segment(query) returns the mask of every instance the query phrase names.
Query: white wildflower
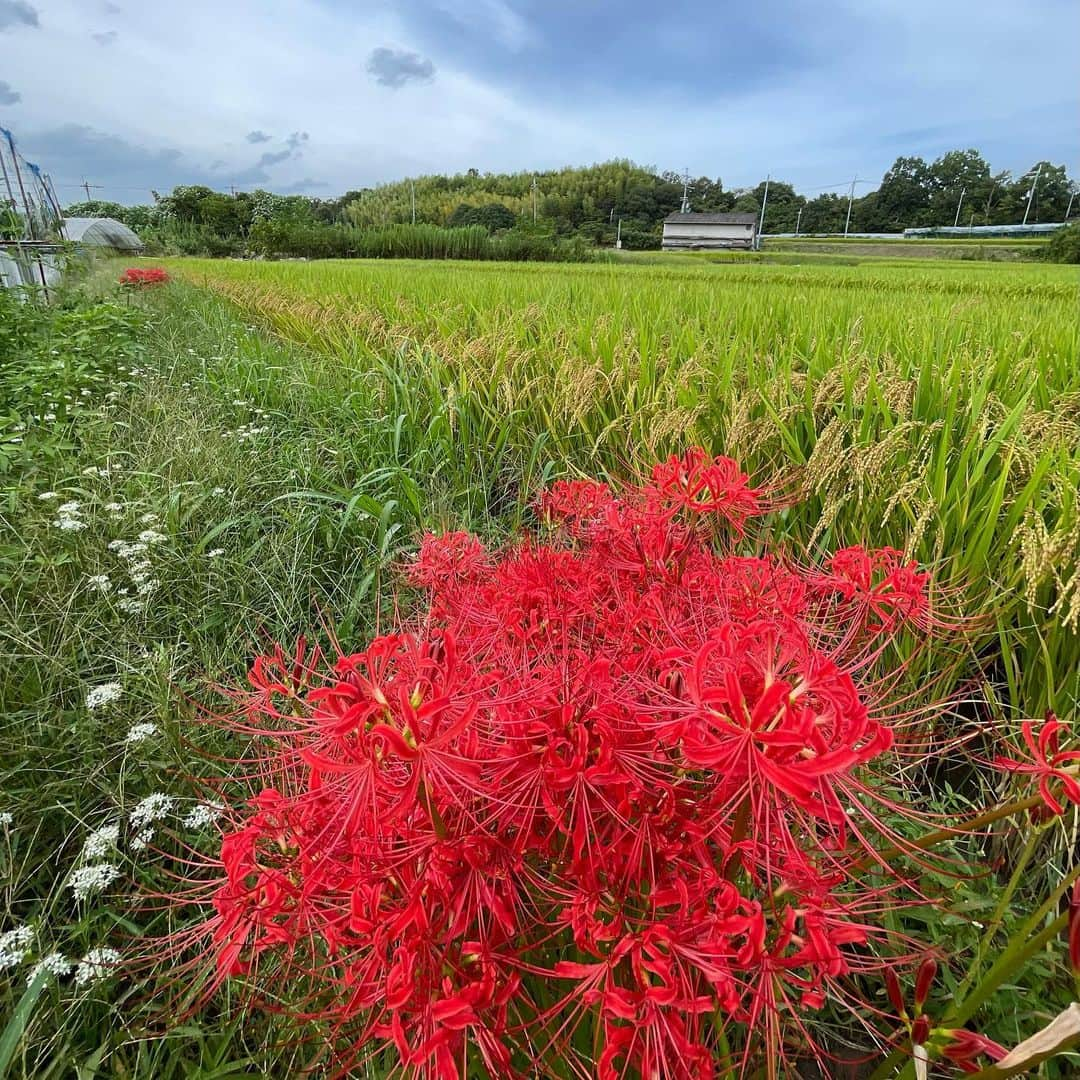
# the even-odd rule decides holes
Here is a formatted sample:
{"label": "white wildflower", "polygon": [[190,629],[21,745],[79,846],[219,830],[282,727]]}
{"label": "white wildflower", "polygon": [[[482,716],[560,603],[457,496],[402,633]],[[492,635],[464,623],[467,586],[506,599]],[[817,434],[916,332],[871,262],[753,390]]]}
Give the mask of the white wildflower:
{"label": "white wildflower", "polygon": [[60,497],[58,493],[53,491],[47,491],[38,495],[37,497],[39,501],[51,501]]}
{"label": "white wildflower", "polygon": [[152,722],[146,722],[137,724],[130,728],[124,740],[127,745],[136,745],[150,739],[157,734],[158,730],[157,725]]}
{"label": "white wildflower", "polygon": [[81,504],[78,500],[73,500],[62,504],[57,507],[58,514],[71,516],[79,514],[81,510]]}
{"label": "white wildflower", "polygon": [[53,524],[58,528],[65,531],[80,531],[87,527],[86,523],[77,518],[65,516],[57,519]]}
{"label": "white wildflower", "polygon": [[124,509],[124,504],[117,502],[111,502],[104,505],[104,509],[111,514],[121,514]]}
{"label": "white wildflower", "polygon": [[79,868],[71,876],[69,880],[69,886],[72,890],[77,901],[85,900],[91,895],[104,889],[120,875],[118,867],[109,863],[102,862]]}
{"label": "white wildflower", "polygon": [[225,809],[219,804],[208,803],[210,804],[197,804],[182,818],[182,825],[188,829],[201,829],[214,822]]}
{"label": "white wildflower", "polygon": [[86,697],[86,707],[92,710],[116,700],[121,696],[121,685],[115,681],[90,688]]}
{"label": "white wildflower", "polygon": [[224,487],[219,487],[212,488],[211,495],[216,496],[220,496],[225,494],[226,490]]}
{"label": "white wildflower", "polygon": [[90,949],[76,968],[74,979],[76,985],[82,987],[104,979],[119,964],[121,959],[120,955],[116,950],[107,947]]}
{"label": "white wildflower", "polygon": [[143,613],[145,609],[145,603],[141,600],[129,597],[125,597],[118,602],[119,608],[128,615],[137,615]]}
{"label": "white wildflower", "polygon": [[106,478],[110,476],[110,469],[107,467],[97,467],[91,466],[82,470],[82,476]]}
{"label": "white wildflower", "polygon": [[107,593],[111,590],[112,586],[111,582],[108,576],[103,574],[89,576],[86,583],[92,588],[101,593]]}
{"label": "white wildflower", "polygon": [[130,820],[133,827],[138,830],[144,829],[148,825],[167,816],[174,803],[173,797],[164,793],[156,792],[143,799],[131,811]]}
{"label": "white wildflower", "polygon": [[56,420],[56,414],[52,412],[47,412],[42,419],[46,422],[51,422]]}
{"label": "white wildflower", "polygon": [[0,814],[0,826],[5,828],[11,826],[14,819],[12,814],[7,811],[2,811]]}
{"label": "white wildflower", "polygon": [[148,847],[154,836],[154,829],[150,827],[139,832],[130,842],[130,848],[134,851],[143,851]]}
{"label": "white wildflower", "polygon": [[137,585],[137,592],[139,596],[147,596],[153,593],[160,585],[159,580],[140,580]]}
{"label": "white wildflower", "polygon": [[0,971],[17,966],[24,961],[29,952],[34,935],[32,928],[28,926],[21,926],[0,935]]}
{"label": "white wildflower", "polygon": [[147,525],[156,525],[159,521],[159,515],[153,512],[148,512],[141,515],[138,519],[140,523]]}
{"label": "white wildflower", "polygon": [[216,548],[206,552],[206,557],[211,559],[216,558],[222,555],[225,549],[221,548]]}
{"label": "white wildflower", "polygon": [[160,543],[166,541],[169,537],[153,529],[149,529],[142,532],[138,535],[138,542],[149,545]]}
{"label": "white wildflower", "polygon": [[105,858],[109,853],[115,849],[119,839],[120,828],[118,823],[112,823],[100,827],[89,835],[84,843],[82,854],[82,859],[88,862]]}
{"label": "white wildflower", "polygon": [[30,970],[27,977],[27,985],[32,984],[40,973],[44,971],[57,978],[63,977],[70,973],[74,964],[58,952],[54,952],[47,955]]}

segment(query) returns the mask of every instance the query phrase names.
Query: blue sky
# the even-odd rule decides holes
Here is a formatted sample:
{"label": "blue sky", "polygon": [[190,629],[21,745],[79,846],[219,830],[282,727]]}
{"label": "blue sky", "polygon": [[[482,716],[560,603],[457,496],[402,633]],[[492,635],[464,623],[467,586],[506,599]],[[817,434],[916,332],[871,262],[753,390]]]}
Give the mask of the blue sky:
{"label": "blue sky", "polygon": [[855,174],[874,184],[898,154],[935,157],[949,149],[976,146],[996,168],[1020,172],[1044,156],[1080,176],[1080,88],[1074,51],[1080,36],[1080,5],[1073,0],[817,0],[602,2],[598,0],[353,0],[0,0],[0,124],[13,130],[25,154],[53,175],[63,201],[74,200],[85,177],[97,196],[139,203],[182,182],[328,195],[421,172],[539,169],[626,156],[647,165],[721,177],[728,188],[754,184],[768,172],[808,192],[845,186]]}

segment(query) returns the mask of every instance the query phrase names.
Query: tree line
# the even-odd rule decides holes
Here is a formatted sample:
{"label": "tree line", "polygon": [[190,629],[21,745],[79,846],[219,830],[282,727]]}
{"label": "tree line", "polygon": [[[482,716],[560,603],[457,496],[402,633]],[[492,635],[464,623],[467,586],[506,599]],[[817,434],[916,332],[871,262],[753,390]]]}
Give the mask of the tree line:
{"label": "tree line", "polygon": [[[179,186],[165,196],[155,192],[153,205],[129,206],[96,200],[67,207],[68,216],[110,216],[129,224],[155,249],[216,254],[256,254],[319,253],[348,246],[335,232],[356,232],[412,223],[448,227],[484,227],[490,234],[514,233],[527,237],[611,245],[620,227],[624,248],[658,247],[663,218],[681,207],[685,178],[674,172],[658,172],[621,159],[585,167],[520,173],[481,173],[475,169],[453,176],[434,174],[346,192],[336,199],[276,195],[263,190],[225,194],[204,186]],[[916,226],[1011,224],[1021,222],[1027,211],[1029,223],[1064,221],[1079,187],[1062,166],[1042,160],[1020,175],[994,171],[976,149],[950,151],[930,163],[919,157],[898,157],[874,191],[855,194],[850,203],[850,230],[856,232],[896,232]],[[760,213],[766,201],[764,232],[843,232],[849,211],[849,191],[801,194],[788,182],[771,180],[751,188],[726,189],[720,178],[690,177],[685,189],[692,211]],[[1072,218],[1080,218],[1080,199],[1074,200]]]}

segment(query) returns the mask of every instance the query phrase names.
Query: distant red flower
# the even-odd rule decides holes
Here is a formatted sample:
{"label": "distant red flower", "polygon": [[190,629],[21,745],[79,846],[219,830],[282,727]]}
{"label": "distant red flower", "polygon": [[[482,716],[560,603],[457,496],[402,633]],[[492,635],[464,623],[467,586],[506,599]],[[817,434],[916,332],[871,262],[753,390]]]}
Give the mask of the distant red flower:
{"label": "distant red flower", "polygon": [[171,280],[167,272],[160,268],[148,268],[132,267],[127,269],[121,274],[119,282],[122,286],[143,288],[166,284]]}
{"label": "distant red flower", "polygon": [[1060,750],[1061,735],[1070,729],[1052,713],[1047,713],[1045,720],[1036,728],[1036,722],[1028,720],[1021,723],[1021,731],[1030,759],[1023,761],[999,755],[994,760],[995,766],[1011,773],[1038,777],[1038,790],[1046,806],[1054,815],[1064,814],[1064,806],[1053,791],[1052,782],[1059,783],[1067,799],[1075,805],[1080,805],[1080,780],[1078,776],[1080,760],[1080,749]]}

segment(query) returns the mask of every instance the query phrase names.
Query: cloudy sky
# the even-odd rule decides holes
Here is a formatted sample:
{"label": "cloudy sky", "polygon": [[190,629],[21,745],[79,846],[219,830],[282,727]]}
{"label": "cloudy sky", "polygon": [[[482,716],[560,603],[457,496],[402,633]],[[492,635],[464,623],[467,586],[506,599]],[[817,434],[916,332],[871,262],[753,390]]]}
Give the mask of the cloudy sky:
{"label": "cloudy sky", "polygon": [[1074,0],[676,0],[661,3],[589,0],[14,0],[0,0],[0,125],[12,129],[25,155],[51,174],[64,202],[74,200],[85,177],[95,196],[140,203],[180,182],[326,195],[422,172],[534,169],[628,157],[644,164],[721,177],[728,188],[755,183],[769,171],[806,191],[845,186],[854,174],[875,181],[900,153],[933,157],[953,147],[979,147],[995,168],[1021,171],[1044,156],[1080,174],[1080,111],[1075,48],[1080,36],[1080,5]]}

